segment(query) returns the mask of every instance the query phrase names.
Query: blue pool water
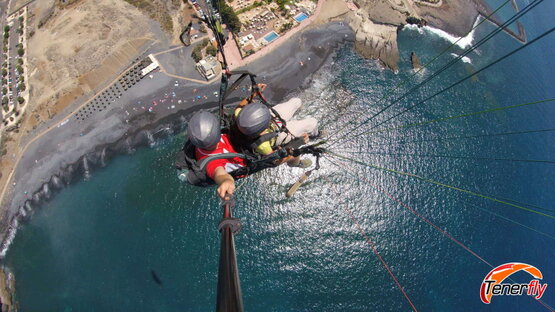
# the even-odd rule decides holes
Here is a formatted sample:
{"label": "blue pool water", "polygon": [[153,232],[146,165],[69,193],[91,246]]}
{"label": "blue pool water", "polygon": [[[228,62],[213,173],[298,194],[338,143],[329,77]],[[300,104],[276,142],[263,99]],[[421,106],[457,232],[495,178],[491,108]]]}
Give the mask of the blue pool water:
{"label": "blue pool water", "polygon": [[[555,164],[546,162],[512,160],[555,160],[555,106],[554,101],[473,115],[469,113],[555,98],[554,33],[431,100],[375,128],[380,123],[522,45],[501,33],[436,79],[388,109],[355,132],[368,134],[348,137],[329,148],[334,152],[374,166],[362,166],[330,155],[293,198],[285,200],[284,193],[303,171],[282,166],[250,177],[237,189],[234,216],[241,219],[244,227],[236,237],[237,254],[246,311],[411,311],[410,305],[370,246],[371,241],[418,311],[549,311],[529,296],[495,297],[489,306],[480,302],[479,287],[491,267],[510,262],[525,262],[540,269],[548,286],[543,301],[555,307],[555,221],[546,215],[554,215]],[[215,307],[221,210],[213,188],[196,188],[180,184],[173,168],[175,153],[184,141],[184,133],[178,133],[150,148],[138,148],[135,154],[116,157],[107,167],[93,171],[91,178],[65,188],[34,213],[32,220],[21,227],[4,263],[15,272],[20,311],[211,311]],[[313,77],[310,84],[297,94],[305,104],[300,115],[318,117],[331,133],[339,132],[338,137],[390,103],[379,99],[401,95],[462,52],[459,47],[444,54],[422,74],[413,75],[409,54],[414,50],[424,65],[451,43],[431,32],[407,28],[399,32],[400,61],[398,74],[381,68],[376,62],[363,59],[348,46],[339,49],[333,60]],[[545,1],[523,19],[529,41],[553,26],[554,1]],[[527,208],[523,209],[460,191],[464,189]],[[494,28],[486,22],[476,32],[476,41]],[[525,273],[513,277],[518,282],[529,282]],[[150,271],[155,271],[163,285],[153,282]],[[455,189],[428,182],[432,180],[459,188]],[[414,211],[438,227],[430,225]]]}
{"label": "blue pool water", "polygon": [[279,35],[275,32],[273,31],[268,34],[264,36],[264,39],[269,43],[273,41],[279,37]]}
{"label": "blue pool water", "polygon": [[299,14],[294,17],[295,21],[299,22],[299,23],[308,18],[308,17],[305,13],[301,13]]}

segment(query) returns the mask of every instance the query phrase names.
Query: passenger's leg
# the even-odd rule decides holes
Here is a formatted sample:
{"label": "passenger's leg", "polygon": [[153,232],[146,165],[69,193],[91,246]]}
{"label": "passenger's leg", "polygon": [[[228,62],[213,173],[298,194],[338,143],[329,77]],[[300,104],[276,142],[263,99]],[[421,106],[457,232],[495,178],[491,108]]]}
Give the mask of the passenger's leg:
{"label": "passenger's leg", "polygon": [[291,134],[285,133],[281,133],[278,135],[277,142],[278,145],[289,143],[294,137],[300,137],[306,133],[310,136],[314,136],[318,135],[318,122],[314,117],[310,117],[302,120],[292,120],[287,123],[287,128]]}
{"label": "passenger's leg", "polygon": [[300,98],[292,98],[286,102],[273,106],[273,109],[279,114],[281,118],[285,120],[286,122],[290,120],[298,109],[302,106],[302,102]]}

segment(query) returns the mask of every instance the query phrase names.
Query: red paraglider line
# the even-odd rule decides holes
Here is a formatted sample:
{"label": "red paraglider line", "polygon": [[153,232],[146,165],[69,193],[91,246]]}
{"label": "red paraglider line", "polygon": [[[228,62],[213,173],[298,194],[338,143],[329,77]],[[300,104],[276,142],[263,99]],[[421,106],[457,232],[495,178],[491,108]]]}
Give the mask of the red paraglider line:
{"label": "red paraglider line", "polygon": [[[495,267],[464,244],[455,238],[449,233],[433,223],[428,219],[423,216],[412,208],[391,194],[381,187],[373,183],[367,179],[363,177],[358,176],[355,172],[339,165],[335,162],[332,161],[330,162],[339,168],[349,172],[354,175],[358,177],[362,180],[378,190],[407,209],[422,220],[429,224],[451,240],[459,245],[470,253],[477,258],[492,268]],[[539,299],[535,299],[550,311],[555,312],[555,310],[541,300]],[[399,284],[398,285],[401,289],[407,298],[406,294]],[[352,214],[349,209],[349,212],[354,219]],[[360,225],[355,221],[360,229]],[[383,261],[378,253],[378,257]],[[392,275],[396,282],[398,283],[394,276]],[[364,236],[368,239],[365,233]],[[389,270],[390,269],[386,267]]]}
{"label": "red paraglider line", "polygon": [[[360,232],[363,236],[373,251],[389,274],[396,284],[399,289],[412,307],[413,311],[418,311],[406,292],[381,255],[378,251],[374,244],[370,239],[357,220],[352,212],[348,207],[348,205],[343,206],[357,227]],[[323,177],[332,185],[334,185],[327,177]],[[342,195],[335,190],[338,196]]]}

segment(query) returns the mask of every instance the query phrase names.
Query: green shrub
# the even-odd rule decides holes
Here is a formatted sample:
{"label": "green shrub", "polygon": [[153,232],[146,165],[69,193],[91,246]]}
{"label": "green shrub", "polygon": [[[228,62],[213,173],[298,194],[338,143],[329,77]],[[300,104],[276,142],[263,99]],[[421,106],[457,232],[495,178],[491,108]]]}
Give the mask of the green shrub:
{"label": "green shrub", "polygon": [[201,53],[203,47],[201,45],[197,45],[193,50],[191,55],[195,62],[199,62],[202,58],[203,57],[202,52]]}
{"label": "green shrub", "polygon": [[263,5],[263,2],[261,1],[259,2],[255,2],[251,5],[244,8],[240,9],[235,13],[237,14],[241,14],[245,12],[249,11],[255,8],[259,7]]}
{"label": "green shrub", "polygon": [[19,104],[23,104],[25,101],[26,100],[22,97],[20,95],[17,99],[17,100]]}
{"label": "green shrub", "polygon": [[217,0],[219,4],[217,4],[220,9],[220,13],[222,20],[222,22],[228,26],[232,31],[236,33],[240,32],[241,27],[241,23],[235,12],[233,10],[224,0]]}
{"label": "green shrub", "polygon": [[21,57],[23,56],[25,52],[23,48],[19,48],[17,52],[20,57]]}
{"label": "green shrub", "polygon": [[217,48],[211,45],[209,45],[206,49],[206,53],[213,56],[216,56],[217,52]]}
{"label": "green shrub", "polygon": [[282,25],[280,29],[280,33],[284,32],[292,28],[293,24],[292,22],[288,22],[288,23]]}

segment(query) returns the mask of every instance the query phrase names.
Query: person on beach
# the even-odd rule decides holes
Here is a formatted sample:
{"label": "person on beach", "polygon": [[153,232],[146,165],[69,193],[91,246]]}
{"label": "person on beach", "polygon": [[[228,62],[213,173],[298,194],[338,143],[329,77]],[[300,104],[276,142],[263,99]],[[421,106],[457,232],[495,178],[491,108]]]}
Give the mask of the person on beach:
{"label": "person on beach", "polygon": [[[279,116],[275,116],[271,110],[263,104],[259,103],[251,103],[256,93],[252,93],[250,97],[242,100],[234,110],[234,122],[231,131],[231,137],[232,143],[239,149],[244,149],[263,156],[271,154],[281,147],[286,145],[295,138],[303,138],[304,143],[308,143],[310,137],[314,137],[318,136],[318,121],[312,117],[300,120],[293,120],[293,115],[302,107],[302,101],[298,98],[293,98],[283,103],[271,107]],[[312,162],[309,158],[301,160],[300,156],[289,156],[276,161],[276,164],[281,164],[285,162],[292,167],[306,168],[312,166]],[[267,85],[259,83],[258,87],[263,91]],[[286,125],[287,131],[283,129],[281,120],[285,121]]]}
{"label": "person on beach", "polygon": [[[227,153],[237,153],[230,141],[228,134],[221,134],[220,122],[216,116],[206,111],[199,111],[194,114],[190,120],[188,126],[188,136],[190,141],[195,147],[195,159],[201,160],[209,156]],[[232,195],[235,190],[235,180],[229,173],[236,169],[246,166],[245,159],[238,157],[232,157],[234,158],[218,159],[210,161],[206,166],[206,175],[214,181],[218,185],[217,190],[218,196],[222,199]]]}

